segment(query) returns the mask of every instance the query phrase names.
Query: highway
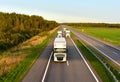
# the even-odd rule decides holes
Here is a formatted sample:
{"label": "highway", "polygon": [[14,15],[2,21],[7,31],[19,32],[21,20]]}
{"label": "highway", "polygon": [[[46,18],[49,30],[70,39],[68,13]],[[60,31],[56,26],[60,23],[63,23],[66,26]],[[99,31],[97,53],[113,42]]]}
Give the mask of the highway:
{"label": "highway", "polygon": [[22,82],[102,82],[100,78],[96,73],[87,62],[82,55],[75,46],[75,45],[72,40],[73,39],[69,38],[66,39],[67,43],[68,53],[67,62],[63,63],[57,63],[53,61],[53,53],[52,51],[53,47],[53,43],[54,37],[45,49],[41,55],[34,64],[29,71],[22,80]]}
{"label": "highway", "polygon": [[43,75],[47,65],[48,60],[52,51],[53,47],[53,40],[55,39],[52,39],[50,43],[48,45],[44,50],[37,60],[36,61],[28,72],[24,77],[22,80],[22,82],[41,82],[42,80]]}
{"label": "highway", "polygon": [[86,42],[100,52],[105,56],[108,58],[120,67],[120,49],[112,45],[97,39],[93,37],[78,31],[72,28],[68,27],[70,30],[82,40]]}

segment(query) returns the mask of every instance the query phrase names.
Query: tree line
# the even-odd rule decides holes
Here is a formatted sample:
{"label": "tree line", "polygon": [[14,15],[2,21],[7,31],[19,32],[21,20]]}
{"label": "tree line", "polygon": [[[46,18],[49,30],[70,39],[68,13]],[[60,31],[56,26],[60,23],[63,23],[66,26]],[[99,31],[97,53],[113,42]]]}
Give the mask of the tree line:
{"label": "tree line", "polygon": [[75,26],[86,27],[102,27],[115,28],[120,28],[120,24],[114,24],[102,23],[63,23],[63,24],[71,26]]}
{"label": "tree line", "polygon": [[54,21],[49,21],[44,19],[43,17],[34,15],[30,16],[22,14],[10,13],[6,13],[0,12],[0,50],[5,50],[10,48],[24,41],[37,34],[41,32],[48,31],[52,29],[58,25],[58,23]]}

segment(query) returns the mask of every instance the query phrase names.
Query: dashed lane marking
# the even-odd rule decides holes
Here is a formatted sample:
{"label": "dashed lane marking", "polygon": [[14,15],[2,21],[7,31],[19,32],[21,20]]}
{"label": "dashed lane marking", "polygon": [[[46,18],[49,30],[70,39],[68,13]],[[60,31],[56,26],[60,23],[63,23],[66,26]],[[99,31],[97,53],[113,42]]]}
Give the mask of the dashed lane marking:
{"label": "dashed lane marking", "polygon": [[67,60],[67,66],[69,66],[69,62]]}

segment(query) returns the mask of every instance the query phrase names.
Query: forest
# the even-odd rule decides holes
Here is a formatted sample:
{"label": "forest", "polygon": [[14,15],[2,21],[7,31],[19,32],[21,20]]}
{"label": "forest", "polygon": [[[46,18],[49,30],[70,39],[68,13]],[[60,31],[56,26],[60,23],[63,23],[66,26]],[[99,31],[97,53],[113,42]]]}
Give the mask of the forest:
{"label": "forest", "polygon": [[63,23],[63,24],[71,26],[75,26],[84,27],[102,27],[115,28],[120,28],[120,24],[115,24],[103,23]]}
{"label": "forest", "polygon": [[8,49],[16,45],[17,45],[22,42],[32,37],[33,36],[34,36],[41,32],[48,31],[56,27],[57,25],[58,27],[58,23],[54,21],[49,21],[44,19],[43,17],[34,15],[31,16],[22,14],[12,13],[6,13],[0,12],[0,51],[3,51]]}

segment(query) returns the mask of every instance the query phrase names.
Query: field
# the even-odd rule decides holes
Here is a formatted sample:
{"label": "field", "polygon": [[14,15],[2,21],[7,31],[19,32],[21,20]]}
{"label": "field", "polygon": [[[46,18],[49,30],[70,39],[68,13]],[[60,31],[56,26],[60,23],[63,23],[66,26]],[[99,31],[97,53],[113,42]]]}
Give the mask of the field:
{"label": "field", "polygon": [[110,43],[120,47],[120,28],[112,28],[98,27],[100,28],[94,27],[74,27],[76,28],[83,32],[93,36],[95,37],[103,40]]}

